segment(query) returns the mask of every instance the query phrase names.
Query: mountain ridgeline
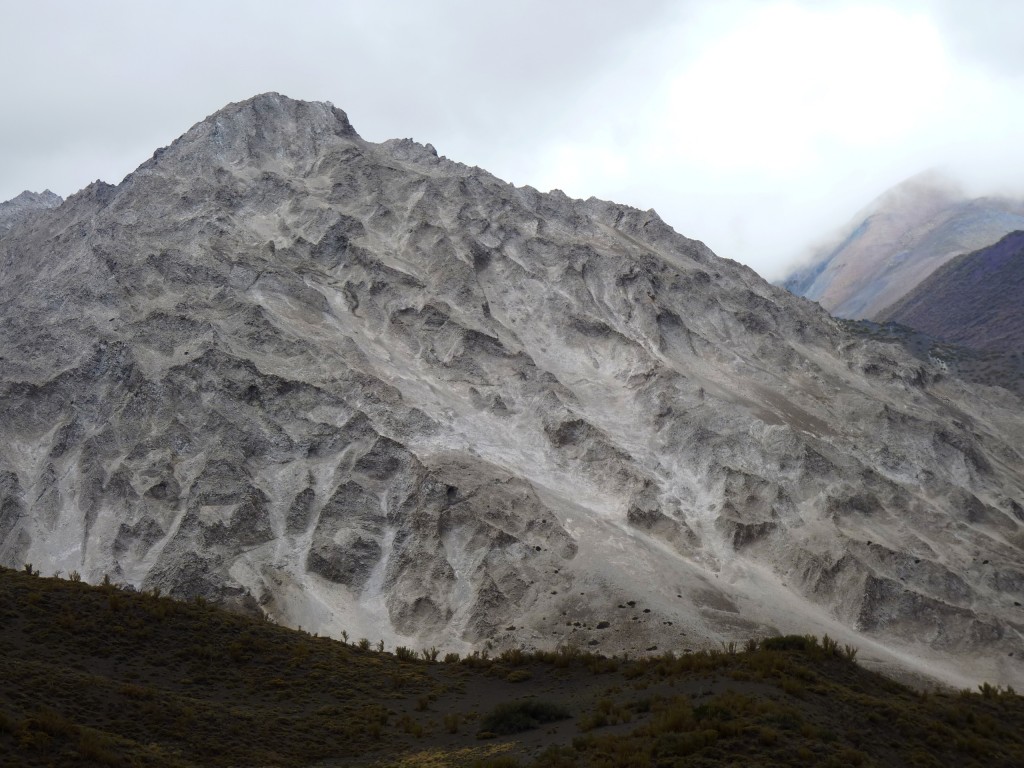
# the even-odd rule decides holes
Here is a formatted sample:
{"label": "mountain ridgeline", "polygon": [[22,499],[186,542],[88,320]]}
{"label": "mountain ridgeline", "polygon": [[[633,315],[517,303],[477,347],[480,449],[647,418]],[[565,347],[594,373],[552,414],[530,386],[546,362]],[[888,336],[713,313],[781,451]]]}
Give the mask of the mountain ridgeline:
{"label": "mountain ridgeline", "polygon": [[63,201],[61,197],[46,189],[43,193],[34,193],[27,190],[11,200],[0,203],[0,235],[11,229],[17,224],[37,212],[51,209],[60,205]]}
{"label": "mountain ridgeline", "polygon": [[337,108],[268,94],[229,106],[196,125],[117,185],[93,184],[54,208],[23,218],[0,238],[0,564],[55,570],[212,600],[311,631],[449,649],[579,646],[606,653],[706,647],[778,632],[825,633],[859,645],[864,662],[962,684],[1024,682],[1024,475],[1022,402],[1007,390],[971,384],[895,345],[853,331],[818,308],[675,232],[652,211],[516,187],[409,140],[367,143]]}

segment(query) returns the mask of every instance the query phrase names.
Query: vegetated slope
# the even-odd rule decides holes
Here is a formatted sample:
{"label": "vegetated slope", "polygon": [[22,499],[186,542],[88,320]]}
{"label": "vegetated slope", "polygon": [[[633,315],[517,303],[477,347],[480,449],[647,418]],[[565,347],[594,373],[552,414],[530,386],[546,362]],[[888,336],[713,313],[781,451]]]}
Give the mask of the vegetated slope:
{"label": "vegetated slope", "polygon": [[933,272],[954,257],[992,244],[1011,231],[1024,228],[1024,201],[999,197],[968,198],[947,180],[933,173],[926,173],[912,178],[884,194],[854,218],[839,242],[821,250],[808,265],[797,270],[781,283],[790,291],[818,302],[837,317],[860,319],[883,319],[883,311],[917,286]]}
{"label": "vegetated slope", "polygon": [[993,245],[959,257],[947,263],[907,295],[880,314],[883,319],[900,323],[949,341],[978,349],[1024,351],[1024,231],[1017,231],[1008,235]]}
{"label": "vegetated slope", "polygon": [[62,204],[62,198],[49,190],[45,190],[42,194],[29,191],[24,191],[13,199],[0,203],[0,235],[11,229],[18,223],[35,212],[54,208]]}
{"label": "vegetated slope", "polygon": [[569,650],[532,655],[509,651],[491,660],[481,655],[442,662],[404,648],[396,655],[375,652],[353,638],[343,643],[224,612],[205,604],[0,570],[0,762],[5,766],[344,766],[538,766],[703,765],[904,765],[1012,766],[1024,762],[1024,701],[988,685],[980,692],[916,692],[857,666],[854,650],[800,635],[753,642],[751,649],[660,655],[644,660],[599,657]]}
{"label": "vegetated slope", "polygon": [[571,643],[613,652],[643,653],[649,646],[701,648],[756,634],[826,632],[862,646],[862,659],[962,683],[1023,681],[1024,422],[1018,397],[951,377],[941,365],[852,331],[822,311],[673,231],[652,212],[515,187],[408,140],[372,144],[360,138],[340,109],[267,94],[223,109],[159,152],[116,187],[97,183],[0,238],[0,562],[56,570],[223,602],[323,634],[384,638],[387,644],[548,649]]}

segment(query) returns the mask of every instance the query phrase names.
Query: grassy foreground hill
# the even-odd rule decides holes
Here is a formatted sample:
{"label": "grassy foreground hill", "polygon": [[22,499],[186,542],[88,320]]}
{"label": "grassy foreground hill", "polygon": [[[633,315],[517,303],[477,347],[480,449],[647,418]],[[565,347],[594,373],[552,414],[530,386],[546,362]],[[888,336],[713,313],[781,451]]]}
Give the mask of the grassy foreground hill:
{"label": "grassy foreground hill", "polygon": [[846,766],[1024,766],[1024,701],[1013,693],[985,686],[978,692],[920,693],[858,667],[854,651],[824,639],[794,636],[750,642],[747,648],[636,659],[604,658],[569,649],[554,653],[439,658],[435,650],[379,652],[367,640],[343,643],[222,611],[208,605],[0,568],[0,766],[454,766]]}

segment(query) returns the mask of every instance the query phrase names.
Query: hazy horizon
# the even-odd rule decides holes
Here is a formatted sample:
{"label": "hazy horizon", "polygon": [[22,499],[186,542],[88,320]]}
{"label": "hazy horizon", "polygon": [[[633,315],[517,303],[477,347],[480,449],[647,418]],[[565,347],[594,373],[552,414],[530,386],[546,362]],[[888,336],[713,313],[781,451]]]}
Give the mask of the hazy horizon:
{"label": "hazy horizon", "polygon": [[0,200],[47,188],[66,197],[97,178],[116,184],[158,149],[222,106],[269,90],[305,100],[330,101],[347,112],[357,131],[371,142],[409,136],[460,162],[479,166],[512,183],[652,208],[681,234],[705,241],[718,254],[750,265],[768,279],[777,279],[887,188],[931,168],[958,178],[969,194],[1024,193],[1024,158],[1018,137],[1024,133],[1024,50],[1014,39],[1024,20],[1024,5],[1005,0],[981,0],[968,8],[951,0],[868,1],[699,0],[681,3],[656,0],[628,13],[614,3],[573,0],[552,6],[531,0],[491,7],[455,0],[434,3],[384,2],[378,4],[297,2],[283,10],[269,3],[165,3],[99,2],[88,5],[0,1],[0,63],[11,79],[0,129]]}

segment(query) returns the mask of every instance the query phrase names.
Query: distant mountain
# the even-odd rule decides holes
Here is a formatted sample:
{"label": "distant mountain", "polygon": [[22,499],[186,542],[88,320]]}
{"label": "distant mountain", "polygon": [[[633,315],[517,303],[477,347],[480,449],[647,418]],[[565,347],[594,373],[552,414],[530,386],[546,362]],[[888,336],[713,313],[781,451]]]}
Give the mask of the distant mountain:
{"label": "distant mountain", "polygon": [[0,234],[10,230],[15,225],[33,213],[57,207],[63,202],[62,198],[49,190],[39,193],[25,191],[14,198],[0,204]]}
{"label": "distant mountain", "polygon": [[978,349],[993,350],[1024,350],[1024,231],[1015,231],[991,246],[957,257],[940,268],[908,294],[880,314],[882,319],[895,321],[943,339]]}
{"label": "distant mountain", "polygon": [[836,317],[859,319],[880,319],[880,313],[912,290],[933,272],[954,257],[992,244],[1011,231],[1024,229],[1024,200],[997,197],[969,198],[948,180],[934,173],[926,173],[912,178],[885,193],[854,218],[838,242],[821,249],[808,265],[794,272],[781,283],[792,292],[818,302]]}

